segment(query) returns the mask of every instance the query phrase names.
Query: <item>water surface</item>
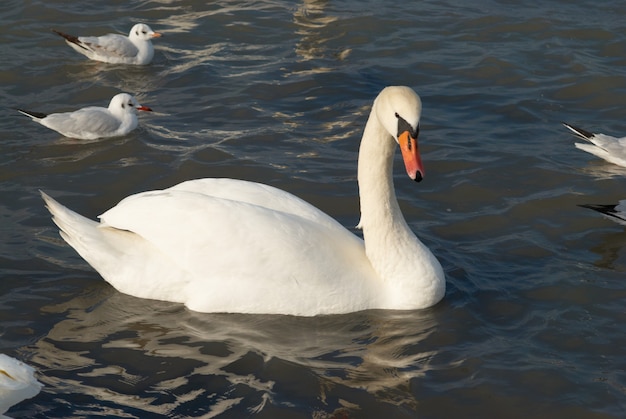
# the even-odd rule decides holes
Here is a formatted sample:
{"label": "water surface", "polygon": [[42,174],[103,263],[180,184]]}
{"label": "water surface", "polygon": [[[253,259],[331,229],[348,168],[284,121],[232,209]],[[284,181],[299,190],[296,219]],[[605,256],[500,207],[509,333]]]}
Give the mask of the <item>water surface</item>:
{"label": "water surface", "polygon": [[[414,418],[491,417],[609,418],[626,416],[626,261],[624,229],[576,204],[611,203],[624,198],[625,171],[577,150],[560,120],[614,135],[626,135],[623,98],[626,90],[626,10],[621,2],[561,1],[541,2],[479,1],[463,6],[450,1],[389,3],[374,1],[232,1],[28,2],[14,0],[0,5],[2,112],[0,132],[0,350],[34,366],[45,389],[8,412],[15,417],[53,418],[108,417]],[[85,216],[95,217],[127,195],[201,177],[234,177],[267,183],[303,197],[351,228],[358,223],[356,160],[359,140],[373,98],[385,85],[409,85],[421,94],[424,107],[420,140],[427,178],[419,184],[408,181],[398,160],[394,180],[407,222],[442,262],[449,286],[444,300],[432,309],[405,312],[377,311],[313,318],[194,313],[177,304],[138,299],[116,292],[62,242],[37,192],[42,189]],[[126,137],[88,142],[66,139],[12,111],[15,106],[45,112],[105,104],[120,90],[131,93],[156,112],[141,115],[140,128]],[[125,33],[140,20],[162,33],[152,65],[137,68],[89,62],[69,48],[49,28],[88,36],[112,31]]]}

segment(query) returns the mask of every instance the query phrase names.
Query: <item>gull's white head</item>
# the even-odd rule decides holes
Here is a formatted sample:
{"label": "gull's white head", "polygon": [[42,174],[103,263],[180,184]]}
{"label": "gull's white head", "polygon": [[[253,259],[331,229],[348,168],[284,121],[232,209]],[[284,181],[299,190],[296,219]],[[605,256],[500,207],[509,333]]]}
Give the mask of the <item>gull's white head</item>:
{"label": "gull's white head", "polygon": [[114,114],[119,115],[130,113],[136,113],[136,110],[147,111],[153,111],[149,107],[140,105],[136,99],[132,95],[125,93],[120,93],[112,98],[108,107],[109,111]]}
{"label": "gull's white head", "polygon": [[130,31],[129,36],[130,40],[135,40],[148,41],[154,38],[162,36],[161,34],[152,30],[148,25],[141,23],[134,25]]}

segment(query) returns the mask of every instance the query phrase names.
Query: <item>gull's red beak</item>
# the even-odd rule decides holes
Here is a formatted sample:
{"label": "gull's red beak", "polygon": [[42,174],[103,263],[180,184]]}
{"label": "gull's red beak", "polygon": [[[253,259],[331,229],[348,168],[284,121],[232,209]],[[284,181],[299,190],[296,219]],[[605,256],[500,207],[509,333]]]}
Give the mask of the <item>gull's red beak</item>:
{"label": "gull's red beak", "polygon": [[137,106],[136,109],[142,111],[152,111],[152,109],[146,106],[145,106],[139,105],[141,106]]}

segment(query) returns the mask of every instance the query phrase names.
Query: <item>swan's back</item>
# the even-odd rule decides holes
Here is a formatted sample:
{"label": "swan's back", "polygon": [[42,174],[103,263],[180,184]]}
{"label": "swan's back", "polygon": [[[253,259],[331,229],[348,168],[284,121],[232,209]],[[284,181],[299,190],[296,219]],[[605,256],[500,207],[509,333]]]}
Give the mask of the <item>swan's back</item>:
{"label": "swan's back", "polygon": [[105,279],[120,291],[139,297],[181,302],[196,311],[301,314],[307,315],[356,311],[368,308],[380,297],[376,276],[365,254],[362,241],[324,213],[293,195],[265,185],[227,179],[203,179],[183,183],[167,190],[145,192],[128,197],[100,216],[101,223],[96,223],[70,211],[50,198],[44,197],[64,237]]}
{"label": "swan's back", "polygon": [[344,228],[337,221],[309,203],[292,194],[271,186],[259,183],[227,178],[204,178],[183,182],[170,188],[171,191],[187,191],[215,197],[253,204],[273,210],[290,213],[320,224],[326,225],[332,228]]}

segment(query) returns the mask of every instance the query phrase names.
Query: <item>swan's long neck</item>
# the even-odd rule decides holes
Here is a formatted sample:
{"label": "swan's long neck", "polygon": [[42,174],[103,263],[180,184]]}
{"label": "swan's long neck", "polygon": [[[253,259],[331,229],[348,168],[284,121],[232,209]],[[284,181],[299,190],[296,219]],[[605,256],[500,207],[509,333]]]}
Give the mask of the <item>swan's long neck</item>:
{"label": "swan's long neck", "polygon": [[361,209],[361,220],[359,224],[363,231],[367,256],[376,272],[385,284],[384,288],[390,292],[386,297],[391,304],[404,306],[408,309],[433,305],[442,298],[445,290],[445,281],[441,266],[427,247],[423,245],[410,229],[403,216],[396,198],[392,174],[394,154],[397,144],[379,121],[374,108],[366,125],[360,147],[358,165],[358,179]]}
{"label": "swan's long neck", "polygon": [[400,210],[395,193],[393,182],[393,160],[396,144],[376,117],[375,112],[372,112],[366,125],[360,147],[358,163],[358,180],[361,208],[361,217],[360,226],[364,229],[364,234],[370,233],[377,233],[380,229],[385,227],[390,228],[398,224],[408,231],[408,227]]}

